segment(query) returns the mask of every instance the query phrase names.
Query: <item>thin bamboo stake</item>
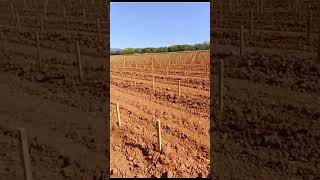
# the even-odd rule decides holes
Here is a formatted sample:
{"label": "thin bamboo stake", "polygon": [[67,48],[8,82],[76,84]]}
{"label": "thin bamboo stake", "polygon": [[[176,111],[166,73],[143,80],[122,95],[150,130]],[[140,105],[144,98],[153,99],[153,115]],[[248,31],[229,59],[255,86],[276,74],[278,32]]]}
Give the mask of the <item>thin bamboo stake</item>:
{"label": "thin bamboo stake", "polygon": [[69,19],[67,15],[65,19],[66,21],[66,37],[70,42],[70,32],[69,23]]}
{"label": "thin bamboo stake", "polygon": [[41,70],[41,64],[40,49],[40,41],[39,34],[40,33],[36,32],[36,39],[37,53],[37,59],[38,69]]}
{"label": "thin bamboo stake", "polygon": [[181,91],[180,84],[180,79],[178,82],[178,97],[180,98]]}
{"label": "thin bamboo stake", "polygon": [[31,162],[30,161],[29,150],[27,136],[26,132],[24,128],[20,128],[17,130],[19,130],[21,146],[21,154],[23,161],[24,172],[25,180],[32,180]]}
{"label": "thin bamboo stake", "polygon": [[81,81],[83,80],[83,76],[82,67],[80,55],[80,48],[79,43],[77,40],[75,44],[76,50],[76,57],[78,66],[79,80]]}
{"label": "thin bamboo stake", "polygon": [[256,14],[258,18],[259,12],[259,0],[256,0]]}
{"label": "thin bamboo stake", "polygon": [[318,38],[318,62],[316,62],[320,64],[320,33],[319,31]]}
{"label": "thin bamboo stake", "polygon": [[160,153],[162,148],[161,133],[161,124],[160,120],[157,120],[157,130],[158,144],[158,150]]}
{"label": "thin bamboo stake", "polygon": [[15,24],[16,16],[15,18],[14,4],[12,3],[10,3],[11,17],[11,23],[14,24]]}
{"label": "thin bamboo stake", "polygon": [[97,22],[97,28],[98,38],[99,42],[102,42],[101,34],[100,25],[100,20],[98,17]]}
{"label": "thin bamboo stake", "polygon": [[154,91],[154,86],[155,80],[154,82],[154,77],[152,77],[152,88]]}
{"label": "thin bamboo stake", "polygon": [[152,73],[154,69],[154,63],[152,58]]}
{"label": "thin bamboo stake", "polygon": [[254,17],[253,10],[251,7],[250,12],[250,16],[251,30],[251,35],[254,35]]}
{"label": "thin bamboo stake", "polygon": [[86,25],[86,13],[85,8],[82,8],[83,20],[83,24]]}
{"label": "thin bamboo stake", "polygon": [[245,26],[241,25],[240,32],[240,55],[242,58],[244,51],[244,27]]}
{"label": "thin bamboo stake", "polygon": [[44,5],[43,9],[44,7],[44,17],[46,20],[47,16],[47,10],[48,0],[45,0]]}
{"label": "thin bamboo stake", "polygon": [[20,16],[17,12],[16,14],[16,19],[18,31],[20,34],[22,31],[20,21]]}
{"label": "thin bamboo stake", "polygon": [[42,17],[40,17],[41,30],[39,31],[42,33],[44,33],[44,18]]}
{"label": "thin bamboo stake", "polygon": [[219,24],[221,28],[223,26],[223,22],[222,24],[223,20],[223,12],[222,8],[223,10],[222,6],[223,8],[222,4],[222,0],[220,0],[219,6],[220,10],[220,17],[219,15],[220,19]]}
{"label": "thin bamboo stake", "polygon": [[308,20],[307,24],[308,22],[307,27],[307,34],[308,40],[310,40],[311,32],[311,11],[309,7],[308,12]]}
{"label": "thin bamboo stake", "polygon": [[223,106],[223,89],[224,85],[223,80],[223,69],[224,63],[222,59],[221,58],[219,69],[219,107],[218,105],[219,109],[219,114],[220,124],[222,120]]}
{"label": "thin bamboo stake", "polygon": [[300,0],[297,0],[298,6],[297,4],[298,18],[298,23],[300,26],[301,22],[301,11]]}
{"label": "thin bamboo stake", "polygon": [[6,42],[4,32],[1,31],[0,35],[1,41],[2,42],[1,45],[2,46],[1,49],[4,54],[5,52]]}
{"label": "thin bamboo stake", "polygon": [[119,103],[117,101],[116,105],[117,113],[118,122],[119,128],[121,126],[121,122],[120,115]]}

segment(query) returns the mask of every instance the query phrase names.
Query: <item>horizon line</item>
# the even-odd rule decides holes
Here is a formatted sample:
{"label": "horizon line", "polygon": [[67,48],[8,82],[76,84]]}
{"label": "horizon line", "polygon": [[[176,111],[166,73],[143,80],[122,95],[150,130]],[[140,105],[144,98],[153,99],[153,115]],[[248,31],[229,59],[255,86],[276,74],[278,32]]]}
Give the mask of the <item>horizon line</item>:
{"label": "horizon line", "polygon": [[110,49],[121,49],[132,48],[136,49],[140,48],[138,49],[149,48],[157,48],[168,47],[180,45],[191,45],[202,44],[206,42],[210,44],[210,40],[206,41],[204,41],[196,43],[184,44],[174,44],[165,46],[151,47],[150,46],[148,47],[149,46],[143,47],[126,47],[122,48],[114,47],[110,47]]}

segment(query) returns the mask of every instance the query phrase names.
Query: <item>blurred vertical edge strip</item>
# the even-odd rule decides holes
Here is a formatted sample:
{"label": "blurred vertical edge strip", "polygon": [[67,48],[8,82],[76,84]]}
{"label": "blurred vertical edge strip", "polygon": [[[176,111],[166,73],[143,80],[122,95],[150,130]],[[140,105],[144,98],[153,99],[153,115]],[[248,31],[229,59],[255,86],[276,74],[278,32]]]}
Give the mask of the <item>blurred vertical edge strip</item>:
{"label": "blurred vertical edge strip", "polygon": [[107,22],[103,28],[107,29],[106,30],[106,37],[105,35],[106,41],[107,58],[106,61],[106,82],[107,80],[106,87],[106,105],[107,111],[106,120],[106,145],[105,172],[104,171],[105,176],[104,179],[110,179],[110,112],[109,114],[110,110],[110,78],[110,0],[103,0],[103,3],[106,3],[102,6],[105,8],[106,8],[106,22]]}
{"label": "blurred vertical edge strip", "polygon": [[214,93],[213,72],[212,63],[214,62],[213,57],[213,51],[214,43],[212,38],[212,33],[214,29],[213,25],[214,5],[215,0],[210,0],[210,179],[213,179],[214,175],[214,138],[213,134],[214,126]]}

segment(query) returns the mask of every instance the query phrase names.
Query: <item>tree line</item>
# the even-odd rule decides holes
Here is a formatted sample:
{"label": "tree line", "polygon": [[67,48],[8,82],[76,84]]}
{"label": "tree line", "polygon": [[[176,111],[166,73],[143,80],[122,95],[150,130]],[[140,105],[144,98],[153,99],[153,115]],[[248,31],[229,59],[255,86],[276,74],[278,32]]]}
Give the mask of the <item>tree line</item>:
{"label": "tree line", "polygon": [[210,45],[209,42],[203,42],[205,43],[200,43],[192,45],[175,45],[167,47],[160,47],[156,48],[152,47],[142,48],[124,48],[126,49],[111,52],[110,54],[115,55],[126,54],[145,53],[159,53],[170,52],[189,51],[205,50],[209,50],[210,49]]}

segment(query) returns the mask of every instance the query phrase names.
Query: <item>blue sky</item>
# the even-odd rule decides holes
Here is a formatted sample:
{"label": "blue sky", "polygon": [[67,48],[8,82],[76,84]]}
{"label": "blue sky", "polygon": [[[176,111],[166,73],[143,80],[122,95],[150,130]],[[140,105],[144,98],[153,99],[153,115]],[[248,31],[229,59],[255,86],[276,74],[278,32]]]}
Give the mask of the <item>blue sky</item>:
{"label": "blue sky", "polygon": [[110,14],[110,44],[111,48],[125,48],[130,47],[134,48],[157,47],[168,46],[178,44],[191,44],[200,43],[210,40],[210,2],[157,2],[159,3],[151,2],[146,3],[144,2],[133,2],[123,3],[111,2]]}

